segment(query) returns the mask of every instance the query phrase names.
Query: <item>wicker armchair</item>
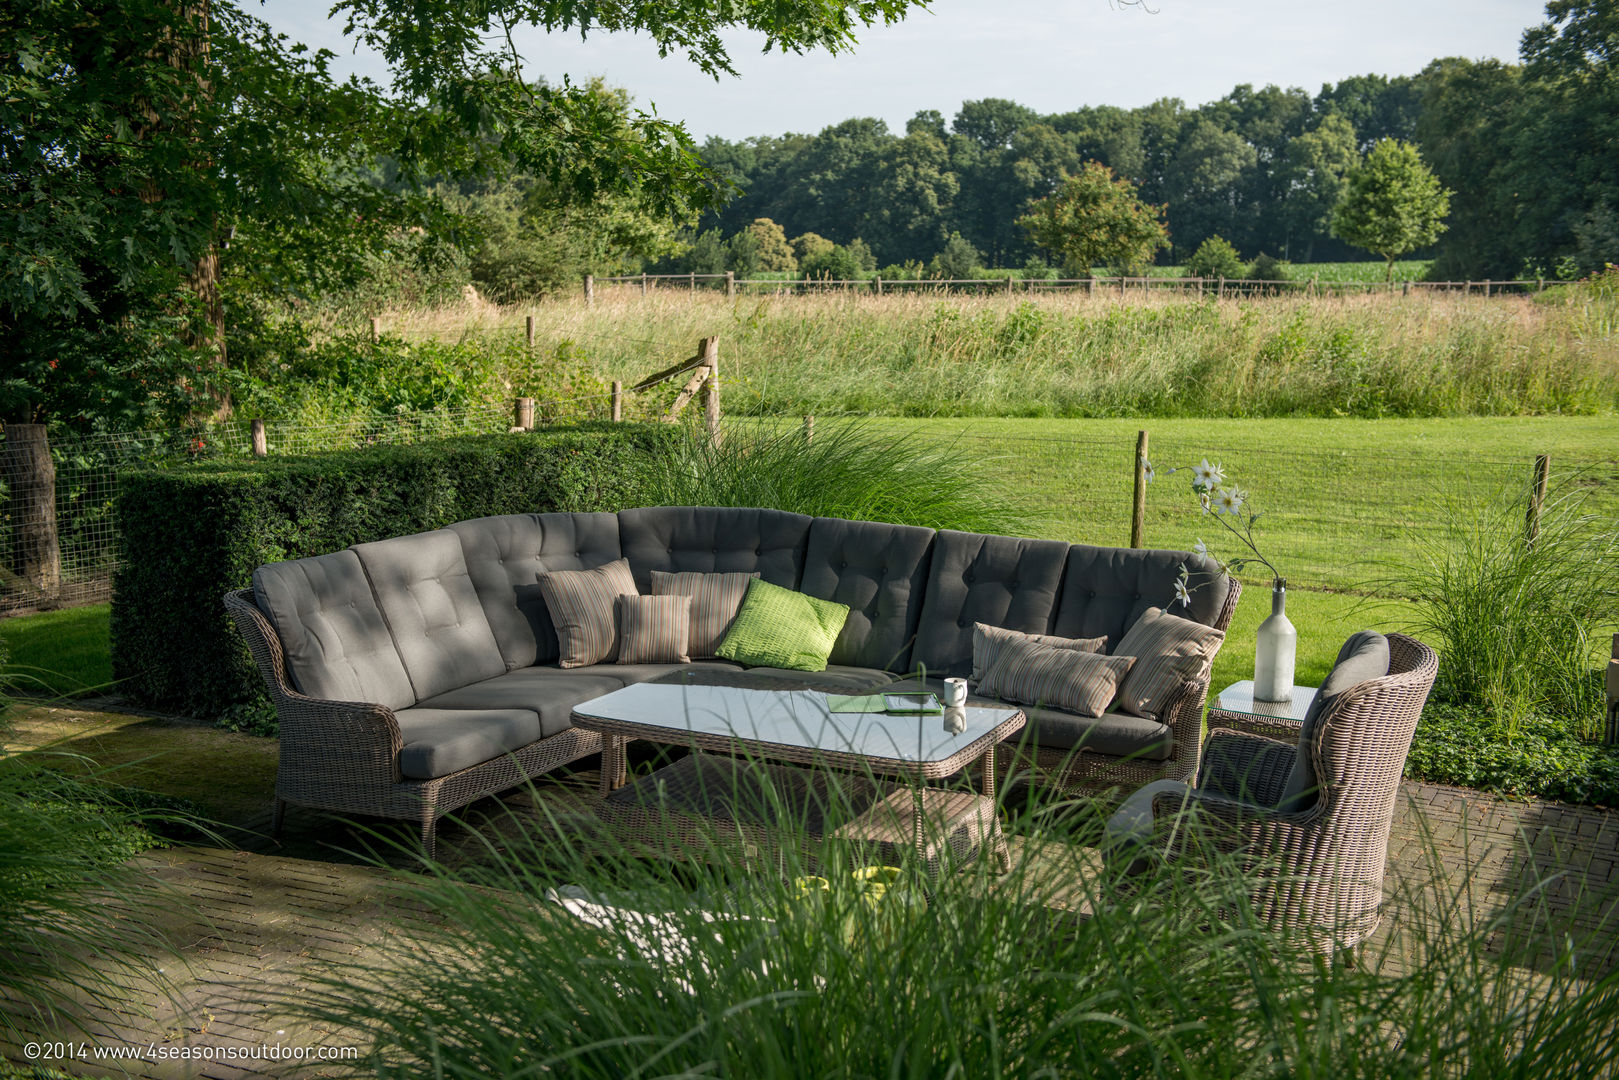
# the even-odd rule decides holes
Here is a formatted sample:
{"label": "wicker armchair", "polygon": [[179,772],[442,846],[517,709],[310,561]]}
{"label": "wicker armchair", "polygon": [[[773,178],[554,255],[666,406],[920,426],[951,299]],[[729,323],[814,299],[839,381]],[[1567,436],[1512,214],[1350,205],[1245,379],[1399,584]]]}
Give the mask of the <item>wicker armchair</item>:
{"label": "wicker armchair", "polygon": [[[1221,728],[1209,733],[1196,788],[1166,781],[1148,785],[1125,802],[1109,827],[1115,839],[1151,837],[1152,843],[1177,856],[1185,854],[1180,817],[1185,810],[1202,819],[1199,841],[1239,854],[1245,870],[1255,878],[1253,899],[1260,917],[1273,928],[1302,931],[1319,951],[1354,950],[1379,924],[1388,839],[1403,768],[1414,732],[1438,669],[1434,650],[1407,635],[1389,634],[1390,674],[1359,683],[1337,695],[1322,709],[1307,748],[1319,783],[1306,808],[1289,811],[1276,810],[1301,747],[1260,736]],[[1111,848],[1111,858],[1132,857],[1140,852],[1123,842]]]}
{"label": "wicker armchair", "polygon": [[[1076,794],[1120,787],[1131,788],[1160,779],[1190,780],[1197,772],[1203,739],[1203,717],[1210,683],[1207,671],[1199,677],[1185,681],[1157,719],[1172,729],[1174,744],[1170,754],[1165,760],[1111,757],[1082,748],[1073,749],[1037,746],[1027,728],[1022,739],[1015,747],[1009,743],[997,759],[1003,785],[1022,779],[1044,789]],[[1226,598],[1213,625],[1215,629],[1228,630],[1242,591],[1241,581],[1231,578]]]}
{"label": "wicker armchair", "polygon": [[574,728],[480,764],[429,781],[402,777],[398,761],[403,737],[392,710],[377,704],[320,700],[300,694],[289,681],[280,637],[253,600],[251,589],[226,593],[225,607],[246,640],[275,706],[279,725],[279,757],[271,828],[279,834],[287,804],[333,812],[418,821],[425,856],[434,857],[437,821],[443,816],[480,798],[515,786],[556,767],[601,751],[602,737]]}

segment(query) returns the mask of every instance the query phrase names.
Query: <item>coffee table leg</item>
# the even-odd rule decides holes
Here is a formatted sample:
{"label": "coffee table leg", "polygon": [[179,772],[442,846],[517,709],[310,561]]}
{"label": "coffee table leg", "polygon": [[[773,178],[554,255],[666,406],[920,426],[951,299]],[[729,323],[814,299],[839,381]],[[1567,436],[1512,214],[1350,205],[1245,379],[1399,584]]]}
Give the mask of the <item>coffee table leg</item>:
{"label": "coffee table leg", "polygon": [[992,818],[987,824],[990,833],[983,841],[992,849],[991,853],[995,858],[998,871],[1003,874],[1011,872],[1011,862],[1009,849],[1003,832],[999,826],[999,809],[995,803],[996,785],[995,747],[992,743],[986,750],[981,760],[983,779],[982,785],[984,797],[990,801]]}
{"label": "coffee table leg", "polygon": [[604,736],[600,777],[600,795],[604,797],[625,784],[627,777],[627,757],[625,749],[628,739],[624,736],[608,734]]}

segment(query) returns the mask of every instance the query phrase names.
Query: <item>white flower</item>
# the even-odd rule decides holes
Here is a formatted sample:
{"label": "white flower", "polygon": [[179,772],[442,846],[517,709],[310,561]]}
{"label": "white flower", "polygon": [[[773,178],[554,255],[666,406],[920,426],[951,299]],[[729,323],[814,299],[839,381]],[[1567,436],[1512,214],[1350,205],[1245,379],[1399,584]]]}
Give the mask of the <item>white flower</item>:
{"label": "white flower", "polygon": [[1241,493],[1234,489],[1227,489],[1221,488],[1214,491],[1212,497],[1213,507],[1216,513],[1234,514],[1238,513],[1242,505]]}
{"label": "white flower", "polygon": [[1175,598],[1185,606],[1190,606],[1191,600],[1186,581],[1184,579],[1175,581]]}
{"label": "white flower", "polygon": [[1198,538],[1193,546],[1193,550],[1197,555],[1207,556],[1208,550],[1205,542]]}
{"label": "white flower", "polygon": [[1222,467],[1216,464],[1211,464],[1205,457],[1198,465],[1193,467],[1193,484],[1194,490],[1211,490],[1218,487],[1223,481],[1224,475]]}
{"label": "white flower", "polygon": [[1145,480],[1149,483],[1153,481],[1155,477],[1155,472],[1154,468],[1150,462],[1143,459],[1142,464]]}

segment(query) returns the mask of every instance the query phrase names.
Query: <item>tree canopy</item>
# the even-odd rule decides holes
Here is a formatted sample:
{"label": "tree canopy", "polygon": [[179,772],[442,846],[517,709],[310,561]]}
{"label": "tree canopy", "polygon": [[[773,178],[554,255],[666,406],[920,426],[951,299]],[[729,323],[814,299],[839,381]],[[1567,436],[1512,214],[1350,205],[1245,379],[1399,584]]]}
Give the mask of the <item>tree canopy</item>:
{"label": "tree canopy", "polygon": [[1054,193],[1033,203],[1019,222],[1039,246],[1060,256],[1070,276],[1089,276],[1094,266],[1104,264],[1129,270],[1147,262],[1158,248],[1169,246],[1168,234],[1161,219],[1163,208],[1143,203],[1131,181],[1116,177],[1108,167],[1094,161],[1086,163],[1077,174],[1063,177]]}
{"label": "tree canopy", "polygon": [[1393,261],[1401,255],[1431,243],[1444,231],[1450,194],[1423,162],[1417,147],[1402,140],[1389,139],[1375,145],[1362,164],[1353,169],[1346,179],[1346,190],[1332,217],[1333,232],[1347,241],[1385,258],[1387,280],[1392,280]]}

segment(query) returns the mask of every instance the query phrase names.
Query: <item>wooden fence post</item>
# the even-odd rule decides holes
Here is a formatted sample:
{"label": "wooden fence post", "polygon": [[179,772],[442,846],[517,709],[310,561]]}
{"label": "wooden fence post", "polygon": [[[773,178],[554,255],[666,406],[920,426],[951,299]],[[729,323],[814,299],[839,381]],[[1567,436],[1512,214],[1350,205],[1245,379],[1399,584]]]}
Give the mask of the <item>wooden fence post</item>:
{"label": "wooden fence post", "polygon": [[1006,290],[1007,298],[1010,299],[1013,291],[1013,278],[1011,274],[1008,274],[1006,281]]}
{"label": "wooden fence post", "polygon": [[621,381],[613,380],[611,387],[611,421],[616,422],[622,421],[623,390]]}
{"label": "wooden fence post", "polygon": [[527,348],[532,352],[535,342],[535,317],[531,315],[526,316],[525,331],[525,337]]}
{"label": "wooden fence post", "polygon": [[50,451],[46,426],[39,424],[6,424],[4,430],[5,443],[0,449],[0,475],[4,476],[10,492],[9,514],[13,531],[10,567],[25,586],[52,600],[59,594],[61,585],[61,561],[55,500],[55,470]]}
{"label": "wooden fence post", "polygon": [[1412,283],[1408,280],[1403,283],[1402,290],[1402,295],[1405,297],[1410,297],[1412,290]]}
{"label": "wooden fence post", "polygon": [[586,274],[584,277],[584,301],[587,306],[593,305],[594,297],[594,274]]}
{"label": "wooden fence post", "polygon": [[1087,298],[1093,298],[1095,293],[1096,278],[1093,274],[1087,276],[1086,283]]}
{"label": "wooden fence post", "polygon": [[380,339],[380,320],[377,316],[370,319],[370,325],[371,341],[376,344]]}
{"label": "wooden fence post", "polygon": [[803,426],[802,428],[804,441],[807,446],[813,443],[815,418],[811,414],[803,416]]}
{"label": "wooden fence post", "polygon": [[1490,298],[1492,291],[1492,282],[1490,279],[1486,279],[1484,283],[1484,294],[1485,298]]}
{"label": "wooden fence post", "polygon": [[1469,280],[1464,283],[1464,288],[1463,293],[1464,297],[1469,295],[1473,284],[1471,280]]}
{"label": "wooden fence post", "polygon": [[535,420],[535,399],[528,397],[518,397],[514,399],[513,426],[518,431],[533,431]]}
{"label": "wooden fence post", "polygon": [[1217,300],[1223,300],[1226,280],[1223,274],[1218,276],[1217,293]]}
{"label": "wooden fence post", "polygon": [[721,410],[718,363],[719,357],[717,336],[703,339],[701,351],[708,374],[704,387],[705,422],[711,443],[715,446],[719,445],[722,437],[720,432]]}
{"label": "wooden fence post", "polygon": [[262,418],[254,418],[251,422],[250,428],[251,432],[251,454],[257,458],[263,458],[267,456],[267,437],[265,423]]}
{"label": "wooden fence post", "polygon": [[725,275],[726,283],[726,293],[727,299],[734,299],[736,294],[735,283],[735,276],[734,271],[726,271]]}
{"label": "wooden fence post", "polygon": [[1147,430],[1139,430],[1137,439],[1134,472],[1134,487],[1131,526],[1131,536],[1130,547],[1135,548],[1142,548],[1144,544],[1145,510],[1147,477],[1148,449],[1149,442]]}
{"label": "wooden fence post", "polygon": [[1543,292],[1545,289],[1545,282],[1544,278],[1537,278],[1537,292]]}
{"label": "wooden fence post", "polygon": [[876,295],[882,295],[883,289],[883,279],[879,276],[874,277],[874,287]]}
{"label": "wooden fence post", "polygon": [[1549,454],[1538,454],[1535,460],[1532,484],[1526,514],[1526,544],[1532,547],[1538,538],[1543,507],[1549,483]]}
{"label": "wooden fence post", "polygon": [[1200,276],[1196,278],[1197,292],[1199,300],[1204,299],[1204,278]]}
{"label": "wooden fence post", "polygon": [[648,288],[648,276],[645,272],[640,275],[640,279],[641,292],[643,296],[647,294]]}

